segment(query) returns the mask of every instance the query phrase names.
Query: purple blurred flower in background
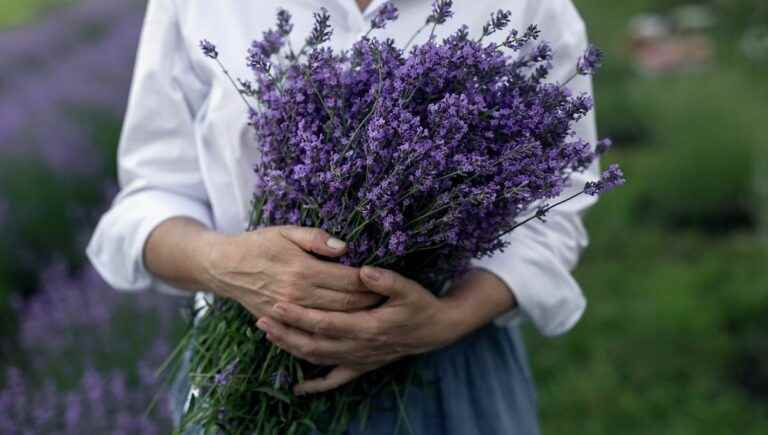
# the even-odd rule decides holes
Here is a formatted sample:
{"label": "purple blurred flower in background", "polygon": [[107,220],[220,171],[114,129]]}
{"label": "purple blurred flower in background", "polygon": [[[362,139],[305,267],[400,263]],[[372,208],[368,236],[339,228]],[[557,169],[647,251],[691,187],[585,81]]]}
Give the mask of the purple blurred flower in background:
{"label": "purple blurred flower in background", "polygon": [[[0,433],[58,433],[67,434],[96,433],[154,434],[167,433],[170,427],[170,405],[154,373],[166,357],[170,348],[172,322],[178,307],[178,302],[169,298],[147,297],[151,302],[139,303],[140,299],[117,294],[106,285],[91,267],[74,276],[61,264],[56,264],[44,273],[44,287],[24,305],[20,312],[21,327],[20,344],[29,361],[24,371],[11,367],[5,370],[5,387],[0,390]],[[126,333],[115,319],[123,316],[142,326]],[[157,393],[162,395],[154,413],[147,417],[146,412]],[[142,342],[155,343],[142,347]],[[74,388],[66,387],[74,382]],[[144,333],[153,338],[142,337]]]}
{"label": "purple blurred flower in background", "polygon": [[[180,302],[150,294],[138,298],[116,294],[90,266],[74,268],[62,259],[42,269],[38,291],[25,299],[12,294],[13,308],[18,314],[19,333],[11,360],[4,360],[0,368],[0,434],[157,434],[170,432],[170,409],[155,373],[168,354]],[[144,9],[142,1],[114,0],[81,0],[68,7],[58,8],[38,23],[3,32],[0,42],[0,144],[0,158],[41,159],[47,167],[63,175],[93,175],[103,171],[106,149],[101,150],[95,136],[102,133],[104,122],[116,128],[123,113]],[[0,224],[4,227],[11,220],[11,202],[0,196]],[[99,210],[79,209],[73,205],[72,213],[85,217]],[[145,413],[157,393],[160,400],[151,415]],[[18,260],[32,264],[46,263],[32,257]],[[73,228],[74,235],[89,232],[91,228]],[[95,180],[108,186],[115,184],[106,180]],[[80,224],[89,221],[85,218],[74,220]],[[114,188],[106,196],[114,196]]]}
{"label": "purple blurred flower in background", "polygon": [[39,156],[51,167],[63,173],[78,173],[93,174],[103,169],[101,155],[94,142],[93,122],[82,122],[85,117],[99,116],[119,120],[125,107],[136,46],[142,21],[143,9],[141,3],[111,0],[107,1],[86,1],[54,13],[39,24],[5,32],[0,41],[0,106],[0,155],[27,157]]}

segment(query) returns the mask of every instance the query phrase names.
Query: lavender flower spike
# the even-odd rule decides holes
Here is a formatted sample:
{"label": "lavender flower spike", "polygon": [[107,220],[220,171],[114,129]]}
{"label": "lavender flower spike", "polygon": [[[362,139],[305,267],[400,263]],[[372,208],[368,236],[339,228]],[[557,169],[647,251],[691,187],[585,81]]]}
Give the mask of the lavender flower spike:
{"label": "lavender flower spike", "polygon": [[590,182],[585,185],[584,193],[593,196],[600,195],[624,184],[626,181],[624,174],[618,165],[612,164],[607,170],[603,172],[599,181],[594,182]]}
{"label": "lavender flower spike", "polygon": [[277,15],[277,31],[280,35],[285,36],[289,35],[293,29],[292,17],[290,13],[284,9],[279,9]]}
{"label": "lavender flower spike", "polygon": [[238,364],[237,360],[236,360],[230,364],[221,371],[221,372],[214,375],[214,384],[220,386],[227,385],[230,381],[236,369]]}
{"label": "lavender flower spike", "polygon": [[609,138],[605,138],[601,140],[596,144],[596,151],[595,151],[597,155],[602,155],[606,153],[613,145],[613,141]]}
{"label": "lavender flower spike", "polygon": [[391,2],[386,2],[378,11],[376,15],[371,22],[371,29],[384,29],[388,21],[393,21],[398,20],[399,12],[396,6]]}
{"label": "lavender flower spike", "polygon": [[315,21],[310,35],[307,39],[306,42],[309,47],[316,47],[330,40],[332,33],[332,29],[330,25],[330,16],[326,8],[322,7],[318,12],[314,13],[314,19]]}
{"label": "lavender flower spike", "polygon": [[219,55],[216,46],[206,39],[203,39],[200,43],[200,47],[202,50],[204,55],[212,59],[217,59]]}
{"label": "lavender flower spike", "polygon": [[432,13],[427,19],[427,23],[432,23],[436,25],[444,24],[447,20],[453,16],[452,6],[454,2],[451,0],[434,0],[432,7]]}
{"label": "lavender flower spike", "polygon": [[604,54],[597,46],[590,44],[585,53],[579,60],[577,66],[577,70],[580,75],[594,75],[602,65]]}
{"label": "lavender flower spike", "polygon": [[492,13],[489,21],[484,25],[482,37],[488,36],[496,32],[504,29],[509,24],[512,13],[508,10],[501,10],[501,9],[496,12]]}

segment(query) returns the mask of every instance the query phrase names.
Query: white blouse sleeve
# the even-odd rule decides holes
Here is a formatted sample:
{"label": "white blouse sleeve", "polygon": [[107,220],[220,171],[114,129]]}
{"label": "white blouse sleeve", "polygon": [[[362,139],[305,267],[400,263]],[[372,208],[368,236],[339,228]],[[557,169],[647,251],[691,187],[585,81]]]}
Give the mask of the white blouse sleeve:
{"label": "white blouse sleeve", "polygon": [[201,85],[196,78],[182,42],[176,11],[172,0],[150,0],[145,18],[129,100],[118,151],[118,176],[121,190],[111,207],[99,222],[87,249],[87,253],[94,266],[109,284],[120,290],[133,291],[153,288],[174,293],[179,291],[155,280],[145,267],[143,260],[144,245],[152,230],[168,218],[183,216],[193,218],[207,226],[212,227],[211,211],[198,162],[193,126],[195,106],[200,99]]}
{"label": "white blouse sleeve", "polygon": [[[535,220],[519,228],[507,236],[508,246],[505,250],[490,257],[475,261],[475,267],[485,269],[497,275],[514,294],[518,302],[517,308],[496,319],[496,325],[503,325],[529,318],[541,334],[548,336],[560,335],[571,329],[580,318],[586,307],[586,301],[580,287],[571,274],[578,261],[581,251],[587,246],[588,238],[582,220],[582,214],[595,202],[595,198],[583,196],[552,210],[546,217],[546,223]],[[539,25],[543,32],[542,39],[551,43],[555,55],[553,72],[549,79],[554,82],[564,82],[574,73],[577,60],[583,53],[588,43],[584,24],[570,0],[550,0],[533,3],[539,8],[532,14],[531,23]],[[569,196],[583,188],[585,181],[597,179],[599,170],[597,163],[582,174],[574,174],[571,185],[561,198]],[[590,114],[577,125],[576,135],[594,144],[596,140],[596,130],[594,114]],[[574,94],[586,93],[592,96],[592,82],[589,77],[579,76],[568,85]]]}

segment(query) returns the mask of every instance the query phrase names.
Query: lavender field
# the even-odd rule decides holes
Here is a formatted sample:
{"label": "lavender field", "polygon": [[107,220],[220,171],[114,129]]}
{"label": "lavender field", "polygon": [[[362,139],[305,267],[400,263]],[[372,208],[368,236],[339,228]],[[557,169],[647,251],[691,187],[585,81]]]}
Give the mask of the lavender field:
{"label": "lavender field", "polygon": [[[617,145],[606,160],[622,162],[630,181],[622,193],[606,197],[586,219],[593,242],[576,274],[591,302],[585,318],[570,335],[547,341],[525,328],[537,383],[544,434],[763,434],[768,433],[768,256],[768,177],[768,145],[763,127],[768,116],[768,54],[747,56],[741,48],[746,30],[768,28],[768,9],[762,0],[718,0],[693,2],[711,8],[719,19],[705,35],[714,41],[712,65],[691,73],[646,75],[634,66],[626,33],[632,17],[642,13],[672,11],[686,0],[576,1],[595,40],[609,52],[609,61],[596,82],[600,134],[613,137]],[[65,2],[0,0],[9,11],[0,31],[0,259],[0,434],[168,434],[171,419],[166,390],[154,375],[184,327],[182,309],[188,301],[151,294],[119,294],[108,288],[83,257],[84,246],[98,217],[116,192],[114,157],[144,8],[143,0],[69,0]]]}
{"label": "lavender field", "polygon": [[[115,193],[114,160],[116,140],[127,97],[134,54],[143,15],[143,3],[139,1],[85,1],[53,10],[32,23],[4,31],[0,40],[0,220],[4,235],[0,243],[0,308],[2,315],[0,342],[0,434],[162,434],[170,431],[170,411],[165,388],[154,374],[171,351],[180,327],[182,301],[147,294],[139,297],[114,293],[83,259],[84,246],[97,217]],[[157,405],[147,413],[154,399]]]}

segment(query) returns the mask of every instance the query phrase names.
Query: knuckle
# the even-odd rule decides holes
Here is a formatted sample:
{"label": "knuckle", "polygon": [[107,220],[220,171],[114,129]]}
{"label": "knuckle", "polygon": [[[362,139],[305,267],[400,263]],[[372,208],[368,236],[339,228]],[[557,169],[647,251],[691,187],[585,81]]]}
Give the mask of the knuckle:
{"label": "knuckle", "polygon": [[310,246],[316,246],[320,244],[320,237],[322,237],[322,233],[320,229],[316,228],[305,228],[303,232],[304,239],[306,243]]}
{"label": "knuckle", "polygon": [[319,244],[321,243],[325,233],[324,231],[318,228],[312,228],[308,230],[308,237],[310,242]]}
{"label": "knuckle", "polygon": [[354,309],[359,306],[358,298],[353,294],[349,293],[349,294],[344,295],[341,308],[345,311],[349,311]]}
{"label": "knuckle", "polygon": [[345,289],[349,291],[353,291],[357,289],[359,287],[358,285],[358,281],[357,274],[350,274],[345,280],[343,284]]}
{"label": "knuckle", "polygon": [[327,319],[323,318],[319,318],[314,322],[313,327],[313,332],[320,335],[327,335],[330,330],[330,324]]}
{"label": "knuckle", "polygon": [[303,283],[307,281],[309,276],[308,271],[307,273],[306,267],[299,265],[295,265],[290,268],[288,273],[289,279],[297,283]]}
{"label": "knuckle", "polygon": [[378,339],[382,332],[380,327],[375,323],[370,323],[366,328],[359,330],[356,334],[358,338],[366,342],[372,343],[376,343]]}
{"label": "knuckle", "polygon": [[365,335],[365,339],[375,344],[383,344],[389,342],[389,334],[387,328],[381,321],[373,320]]}
{"label": "knuckle", "polygon": [[304,297],[303,293],[298,290],[297,288],[288,286],[290,287],[285,288],[281,293],[282,300],[286,302],[294,303],[299,304],[304,302]]}

